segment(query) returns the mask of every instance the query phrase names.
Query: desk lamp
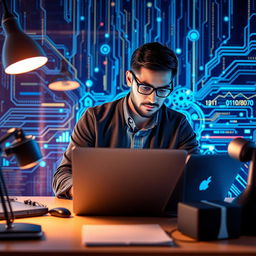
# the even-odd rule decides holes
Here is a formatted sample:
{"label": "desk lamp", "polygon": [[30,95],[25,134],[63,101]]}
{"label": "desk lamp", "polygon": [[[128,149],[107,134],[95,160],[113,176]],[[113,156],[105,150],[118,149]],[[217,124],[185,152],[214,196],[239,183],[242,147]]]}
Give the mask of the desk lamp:
{"label": "desk lamp", "polygon": [[[4,179],[2,171],[0,166],[0,196],[6,222],[6,224],[0,224],[0,239],[33,238],[38,238],[42,236],[41,226],[32,224],[22,223],[18,223],[14,224],[14,216]],[[9,139],[13,135],[15,139],[11,146],[4,149],[7,156],[15,155],[18,163],[22,170],[23,169],[30,168],[36,165],[38,160],[42,157],[40,150],[37,144],[34,140],[34,136],[26,136],[22,130],[18,128],[12,128],[7,131],[7,133],[0,138],[0,145],[5,141]],[[0,146],[0,154],[3,152]]]}
{"label": "desk lamp", "polygon": [[237,138],[230,142],[228,148],[228,152],[230,156],[242,162],[250,161],[248,176],[247,185],[245,189],[233,202],[241,206],[242,208],[242,235],[256,235],[256,145],[252,142],[246,140],[242,138]]}
{"label": "desk lamp", "polygon": [[72,80],[72,75],[68,70],[68,68],[64,60],[62,60],[61,65],[61,70],[59,75],[55,76],[51,82],[48,86],[51,90],[58,91],[67,91],[77,89],[80,85],[78,82],[73,79]]}
{"label": "desk lamp", "polygon": [[7,5],[5,0],[2,0],[4,8],[4,13],[2,19],[2,26],[6,36],[2,50],[2,61],[6,74],[19,74],[29,72],[38,68],[44,65],[48,60],[40,46],[38,44],[22,31],[21,27],[18,20],[13,14],[8,11]]}

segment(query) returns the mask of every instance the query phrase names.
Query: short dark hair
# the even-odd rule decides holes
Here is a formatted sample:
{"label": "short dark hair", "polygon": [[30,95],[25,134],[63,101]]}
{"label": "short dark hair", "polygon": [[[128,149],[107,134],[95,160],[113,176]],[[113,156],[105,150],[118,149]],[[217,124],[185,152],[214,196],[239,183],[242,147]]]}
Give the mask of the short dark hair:
{"label": "short dark hair", "polygon": [[176,55],[171,49],[157,42],[153,42],[151,43],[147,43],[143,45],[136,49],[132,55],[130,65],[132,70],[139,72],[142,66],[143,67],[151,70],[158,71],[168,71],[168,70],[172,71],[173,76],[177,75],[178,61]]}

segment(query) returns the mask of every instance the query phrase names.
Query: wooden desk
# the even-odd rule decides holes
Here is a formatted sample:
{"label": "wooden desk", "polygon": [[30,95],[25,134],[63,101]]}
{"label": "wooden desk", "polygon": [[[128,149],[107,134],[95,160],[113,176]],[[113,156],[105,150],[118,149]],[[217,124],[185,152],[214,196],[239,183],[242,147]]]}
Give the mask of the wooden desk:
{"label": "wooden desk", "polygon": [[[70,255],[120,255],[124,256],[129,255],[207,255],[256,255],[256,237],[242,237],[238,239],[227,240],[208,242],[197,242],[193,243],[177,242],[177,247],[144,247],[140,246],[134,247],[96,247],[92,248],[86,247],[81,243],[81,228],[83,224],[125,224],[158,223],[167,231],[173,230],[176,226],[176,219],[167,218],[113,217],[91,217],[73,216],[67,219],[44,215],[46,216],[18,219],[14,222],[20,222],[40,224],[44,232],[44,237],[42,240],[8,241],[0,241],[0,255],[63,255],[61,256]],[[46,204],[49,208],[58,207],[66,207],[72,211],[72,201],[50,197],[19,197],[19,200],[31,199]],[[177,231],[173,235],[180,239],[190,239]]]}

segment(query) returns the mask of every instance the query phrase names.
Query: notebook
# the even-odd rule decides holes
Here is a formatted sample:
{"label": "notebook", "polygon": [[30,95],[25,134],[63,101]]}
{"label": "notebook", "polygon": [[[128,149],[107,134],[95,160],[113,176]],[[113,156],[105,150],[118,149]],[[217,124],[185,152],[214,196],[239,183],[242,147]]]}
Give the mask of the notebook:
{"label": "notebook", "polygon": [[135,224],[131,225],[82,225],[82,244],[89,246],[129,246],[133,245],[138,246],[138,245],[153,246],[170,246],[174,245],[174,242],[158,224]]}
{"label": "notebook", "polygon": [[[44,206],[37,206],[26,204],[23,202],[18,201],[11,199],[11,204],[15,218],[22,218],[29,217],[40,216],[45,214],[48,212],[48,208]],[[2,205],[0,202],[0,219],[4,219],[4,214]]]}
{"label": "notebook", "polygon": [[186,202],[206,200],[210,201],[212,200],[223,201],[227,195],[227,194],[237,175],[240,170],[242,163],[239,161],[232,158],[226,154],[220,155],[191,155],[186,165],[184,176],[184,188],[183,201]]}
{"label": "notebook", "polygon": [[153,149],[135,149],[113,148],[85,148],[77,147],[73,150],[72,157],[73,195],[73,210],[76,215],[133,215],[137,216],[141,215],[145,216],[150,215],[161,215],[164,211],[166,205],[184,168],[187,152],[183,150]]}

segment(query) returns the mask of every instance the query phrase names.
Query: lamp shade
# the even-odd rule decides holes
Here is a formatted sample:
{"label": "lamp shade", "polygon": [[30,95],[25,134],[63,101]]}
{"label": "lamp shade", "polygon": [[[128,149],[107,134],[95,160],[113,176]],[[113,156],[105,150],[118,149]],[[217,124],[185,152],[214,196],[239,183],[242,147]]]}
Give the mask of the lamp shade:
{"label": "lamp shade", "polygon": [[246,139],[241,138],[237,138],[235,139],[229,143],[228,148],[228,154],[235,159],[236,159],[243,162],[250,161],[252,157],[253,150],[255,147],[253,143],[253,142],[245,140]]}
{"label": "lamp shade", "polygon": [[24,169],[31,168],[37,164],[37,163],[42,157],[39,147],[35,140],[33,136],[29,135],[30,136],[25,136],[15,140],[12,144],[11,147],[6,148],[5,151],[6,155],[9,156],[14,154],[19,165],[21,169]]}
{"label": "lamp shade", "polygon": [[12,16],[7,18],[2,21],[2,25],[6,36],[5,39],[2,51],[2,61],[6,74],[19,74],[28,72],[36,69],[44,65],[48,60],[43,51],[39,45],[27,35],[23,32],[18,21],[16,17]]}

